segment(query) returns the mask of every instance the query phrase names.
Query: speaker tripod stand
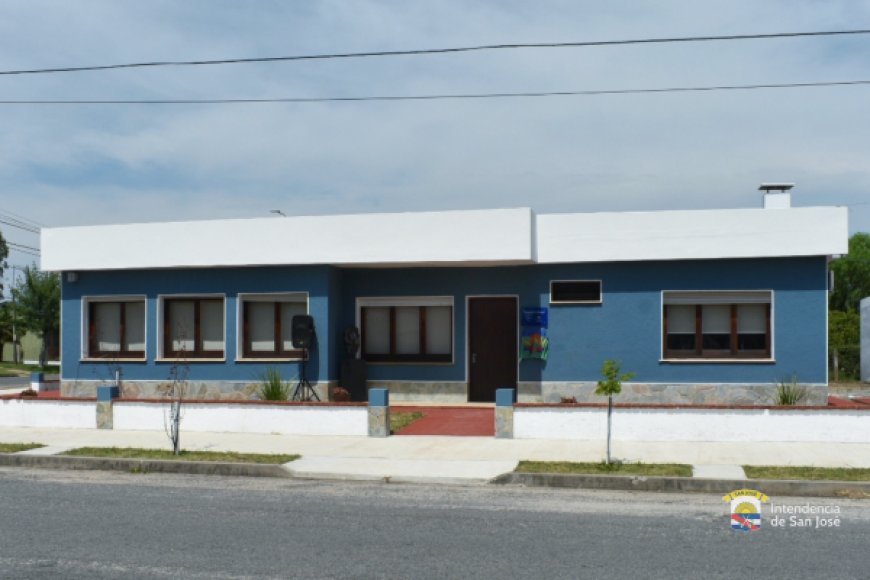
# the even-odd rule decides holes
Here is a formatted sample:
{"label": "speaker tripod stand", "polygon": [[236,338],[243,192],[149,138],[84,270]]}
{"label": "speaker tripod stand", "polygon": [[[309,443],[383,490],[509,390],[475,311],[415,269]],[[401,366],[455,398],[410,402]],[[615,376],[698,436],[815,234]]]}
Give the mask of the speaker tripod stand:
{"label": "speaker tripod stand", "polygon": [[306,377],[306,363],[308,356],[307,350],[303,359],[300,363],[300,367],[299,380],[295,388],[292,396],[292,400],[297,401],[309,401],[313,400],[320,401],[319,396]]}

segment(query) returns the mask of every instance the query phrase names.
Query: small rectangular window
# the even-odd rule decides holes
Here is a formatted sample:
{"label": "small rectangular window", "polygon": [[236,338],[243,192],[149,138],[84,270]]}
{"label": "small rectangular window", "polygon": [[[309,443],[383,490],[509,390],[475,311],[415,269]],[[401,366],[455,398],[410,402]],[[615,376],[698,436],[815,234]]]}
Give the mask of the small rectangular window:
{"label": "small rectangular window", "polygon": [[600,280],[591,280],[587,281],[575,280],[573,281],[551,281],[550,286],[550,303],[555,304],[581,304],[586,303],[597,304],[602,302],[602,284]]}
{"label": "small rectangular window", "polygon": [[369,362],[404,362],[415,363],[438,362],[452,362],[453,328],[453,307],[448,305],[379,305],[362,306],[360,314],[362,341],[362,358]]}
{"label": "small rectangular window", "polygon": [[88,302],[88,356],[95,358],[126,358],[145,359],[145,299],[117,301],[96,300]]}
{"label": "small rectangular window", "polygon": [[304,351],[294,348],[292,344],[292,316],[307,314],[307,301],[304,293],[272,297],[254,296],[239,297],[242,303],[242,353],[245,358],[303,358]]}
{"label": "small rectangular window", "polygon": [[168,298],[164,300],[163,309],[164,338],[163,345],[165,357],[180,358],[222,358],[225,352],[224,323],[224,298],[191,298]]}

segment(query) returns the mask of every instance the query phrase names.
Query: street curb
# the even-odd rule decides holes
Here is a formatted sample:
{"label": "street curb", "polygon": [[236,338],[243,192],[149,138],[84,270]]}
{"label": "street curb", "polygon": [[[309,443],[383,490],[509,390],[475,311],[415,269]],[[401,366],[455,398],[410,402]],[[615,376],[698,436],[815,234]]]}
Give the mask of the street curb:
{"label": "street curb", "polygon": [[813,480],[743,480],[705,479],[680,477],[591,475],[522,473],[511,472],[491,480],[491,484],[576,489],[598,489],[688,493],[718,493],[725,494],[737,489],[757,489],[768,495],[808,497],[847,497],[853,494],[870,498],[870,482],[817,481]]}
{"label": "street curb", "polygon": [[0,453],[0,466],[10,466],[57,469],[123,471],[131,473],[164,473],[253,477],[270,477],[289,478],[293,476],[281,465],[216,462],[202,462],[162,460],[60,456],[49,455],[45,456],[10,454]]}

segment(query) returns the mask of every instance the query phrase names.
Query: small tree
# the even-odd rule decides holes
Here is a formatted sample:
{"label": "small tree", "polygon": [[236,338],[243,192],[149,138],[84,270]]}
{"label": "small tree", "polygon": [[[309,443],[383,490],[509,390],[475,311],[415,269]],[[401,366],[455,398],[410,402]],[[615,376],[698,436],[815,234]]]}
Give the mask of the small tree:
{"label": "small tree", "polygon": [[830,309],[848,312],[857,312],[860,307],[860,300],[870,295],[870,233],[861,232],[855,234],[850,238],[848,246],[848,255],[836,260],[831,263],[830,268],[834,273],[834,289],[830,296]]}
{"label": "small tree", "polygon": [[7,265],[6,260],[8,256],[9,251],[8,246],[1,232],[0,233],[0,296],[2,296],[4,288],[3,283],[3,274],[5,269]]}
{"label": "small tree", "polygon": [[180,455],[180,424],[183,416],[182,405],[187,393],[189,372],[190,370],[186,354],[186,337],[190,335],[184,325],[178,324],[175,339],[181,348],[174,348],[176,356],[169,372],[169,382],[163,386],[165,390],[164,394],[169,402],[167,413],[164,417],[164,424],[165,430],[172,444],[174,455]]}
{"label": "small tree", "polygon": [[0,361],[2,361],[2,355],[5,344],[13,342],[13,325],[13,321],[11,305],[8,303],[2,303],[0,306]]}
{"label": "small tree", "polygon": [[604,361],[601,371],[603,380],[597,382],[596,395],[608,395],[607,428],[607,442],[606,463],[611,464],[611,426],[613,395],[621,393],[622,385],[622,381],[627,381],[634,377],[635,373],[621,373],[619,361],[609,359]]}
{"label": "small tree", "polygon": [[180,455],[180,425],[182,417],[182,405],[187,389],[187,380],[189,372],[189,366],[184,358],[179,357],[174,361],[169,373],[169,382],[166,387],[165,395],[169,401],[168,413],[165,419],[165,429],[172,444],[174,455]]}
{"label": "small tree", "polygon": [[39,363],[42,368],[47,365],[47,344],[53,334],[59,330],[60,324],[60,286],[58,274],[49,272],[42,272],[34,267],[26,267],[23,272],[24,277],[13,290],[16,301],[16,309],[24,328],[30,330],[38,335],[41,340],[41,346]]}

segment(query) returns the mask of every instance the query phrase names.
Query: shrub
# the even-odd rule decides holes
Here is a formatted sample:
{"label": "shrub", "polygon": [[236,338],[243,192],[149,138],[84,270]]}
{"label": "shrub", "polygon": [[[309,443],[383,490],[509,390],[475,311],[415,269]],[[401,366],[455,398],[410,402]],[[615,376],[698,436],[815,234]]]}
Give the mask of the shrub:
{"label": "shrub", "polygon": [[564,404],[568,404],[577,403],[576,397],[572,396],[562,396],[560,399],[560,403]]}
{"label": "shrub", "polygon": [[332,397],[334,402],[347,402],[351,400],[351,396],[349,392],[345,389],[341,387],[336,387],[332,393]]}
{"label": "shrub", "polygon": [[798,385],[798,380],[796,375],[792,375],[791,377],[782,379],[779,382],[776,393],[776,405],[793,406],[799,404],[807,397],[807,391],[805,387]]}
{"label": "shrub", "polygon": [[289,398],[291,390],[291,386],[289,382],[283,382],[279,368],[269,367],[264,372],[262,376],[259,391],[259,395],[260,399],[270,401],[285,401]]}

